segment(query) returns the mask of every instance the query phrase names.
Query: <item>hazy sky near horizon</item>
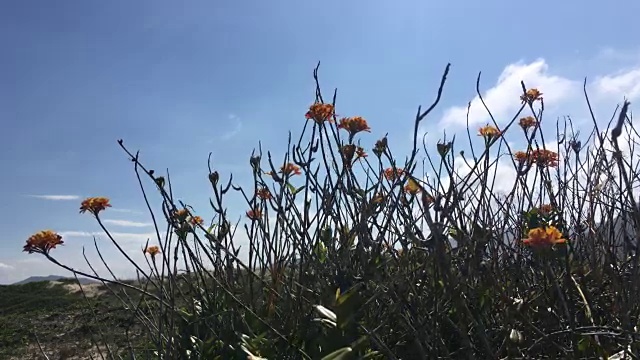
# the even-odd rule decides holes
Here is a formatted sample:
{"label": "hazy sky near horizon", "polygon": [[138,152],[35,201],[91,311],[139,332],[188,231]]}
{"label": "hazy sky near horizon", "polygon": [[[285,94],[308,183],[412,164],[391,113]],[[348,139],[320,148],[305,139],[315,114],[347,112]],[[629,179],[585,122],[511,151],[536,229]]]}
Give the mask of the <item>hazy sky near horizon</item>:
{"label": "hazy sky near horizon", "polygon": [[[105,222],[125,249],[141,259],[140,248],[153,232],[131,163],[115,141],[120,138],[133,151],[140,150],[142,162],[159,172],[168,167],[179,198],[193,205],[206,218],[211,212],[208,206],[207,155],[212,152],[213,166],[225,180],[231,172],[240,185],[250,178],[249,156],[259,141],[279,160],[286,150],[287,130],[299,135],[305,122],[304,113],[314,99],[313,67],[321,60],[320,79],[326,96],[338,87],[338,114],[365,116],[374,133],[361,135],[361,141],[371,145],[387,132],[395,152],[406,156],[416,108],[432,101],[445,64],[453,63],[442,101],[422,129],[437,139],[445,128],[449,136],[463,130],[467,102],[474,100],[476,74],[482,70],[482,89],[500,122],[507,122],[519,105],[520,80],[543,90],[550,117],[570,115],[578,122],[588,120],[581,87],[585,76],[599,116],[606,120],[625,96],[633,102],[640,99],[640,49],[635,22],[640,6],[636,0],[613,2],[589,1],[424,1],[188,1],[182,6],[167,0],[55,1],[0,1],[0,166],[0,283],[11,283],[33,275],[66,274],[37,255],[21,252],[25,240],[40,229],[52,229],[64,234],[65,244],[53,253],[60,261],[86,271],[81,247],[93,261],[97,261],[92,235],[98,234],[97,241],[118,275],[133,275],[132,268],[116,252],[89,215],[77,213],[81,199],[90,196],[109,196],[114,207],[104,213]],[[474,128],[489,120],[475,102],[470,120]],[[239,219],[245,209],[241,203],[230,203],[230,212]]]}

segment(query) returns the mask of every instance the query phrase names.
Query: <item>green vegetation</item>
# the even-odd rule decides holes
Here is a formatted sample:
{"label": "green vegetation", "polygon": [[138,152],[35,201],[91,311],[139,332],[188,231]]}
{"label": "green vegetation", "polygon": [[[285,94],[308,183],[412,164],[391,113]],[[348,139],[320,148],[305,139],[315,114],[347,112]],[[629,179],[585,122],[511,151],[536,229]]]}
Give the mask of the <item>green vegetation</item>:
{"label": "green vegetation", "polygon": [[[543,89],[524,89],[512,99],[522,105],[513,117],[468,130],[468,138],[420,144],[419,129],[441,98],[449,69],[448,65],[433,104],[419,111],[410,127],[414,132],[411,152],[405,157],[395,154],[391,141],[384,136],[373,142],[362,134],[374,131],[361,116],[336,118],[334,102],[323,99],[315,70],[316,100],[308,109],[302,134],[288,144],[289,151],[279,160],[259,148],[248,160],[253,183],[241,186],[228,174],[219,174],[210,163],[208,180],[212,186],[211,213],[196,216],[193,209],[178,200],[168,175],[159,176],[119,140],[132,162],[151,210],[156,202],[146,184],[152,185],[162,205],[153,218],[167,220],[168,232],[147,247],[148,264],[133,264],[141,274],[139,282],[126,284],[110,281],[117,289],[110,298],[96,297],[103,305],[96,318],[90,310],[77,313],[82,335],[108,331],[113,337],[94,337],[97,345],[118,344],[117,331],[133,324],[143,334],[137,343],[151,346],[146,352],[137,344],[124,353],[107,348],[108,357],[180,359],[504,359],[580,359],[606,357],[630,348],[632,353],[640,353],[638,326],[640,322],[640,268],[635,230],[640,228],[640,208],[636,202],[640,173],[633,145],[638,135],[631,125],[629,103],[617,110],[612,127],[604,127],[593,117],[593,131],[575,131],[570,117],[544,128]],[[26,249],[71,271],[55,259],[55,247],[63,241],[56,233],[40,232],[28,240]],[[44,332],[38,301],[26,301],[9,315],[17,325],[29,320],[32,327]],[[108,197],[87,198],[80,207],[111,236],[100,217],[110,206]],[[81,305],[79,299],[56,292],[45,297],[54,317]],[[227,210],[228,199],[235,194],[246,202],[246,217],[238,224]],[[27,333],[4,331],[3,341],[22,342]],[[129,310],[112,314],[106,310],[115,301]],[[12,288],[10,304],[24,296],[19,288]],[[60,331],[48,331],[39,337],[51,342]],[[32,294],[46,290],[33,284]],[[514,140],[525,145],[512,150]],[[185,274],[176,274],[173,269],[187,269]],[[503,175],[506,166],[514,177]]]}

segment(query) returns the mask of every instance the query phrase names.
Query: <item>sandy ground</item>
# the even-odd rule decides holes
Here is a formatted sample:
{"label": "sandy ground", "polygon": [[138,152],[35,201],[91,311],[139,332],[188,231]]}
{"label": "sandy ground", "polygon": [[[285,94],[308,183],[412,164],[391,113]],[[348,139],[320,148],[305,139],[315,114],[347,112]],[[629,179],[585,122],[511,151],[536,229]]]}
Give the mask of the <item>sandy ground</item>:
{"label": "sandy ground", "polygon": [[92,284],[82,285],[82,290],[79,284],[64,284],[60,282],[56,281],[50,281],[50,286],[61,285],[71,293],[76,293],[81,294],[81,291],[83,291],[87,297],[94,297],[102,294],[106,292],[106,290],[101,290],[100,288],[103,284]]}

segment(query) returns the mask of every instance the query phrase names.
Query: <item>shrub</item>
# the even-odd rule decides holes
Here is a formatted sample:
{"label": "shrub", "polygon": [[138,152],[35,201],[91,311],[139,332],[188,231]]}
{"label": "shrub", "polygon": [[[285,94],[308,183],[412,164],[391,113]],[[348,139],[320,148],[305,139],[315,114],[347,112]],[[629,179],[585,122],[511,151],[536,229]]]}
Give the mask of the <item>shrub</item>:
{"label": "shrub", "polygon": [[[363,132],[375,132],[361,116],[338,117],[334,102],[323,99],[315,69],[316,99],[307,112],[303,130],[297,141],[289,140],[288,152],[279,160],[258,148],[249,159],[253,183],[243,187],[209,167],[212,214],[197,216],[192,208],[177,200],[168,175],[158,176],[119,140],[119,144],[131,159],[152,216],[158,218],[143,182],[147,177],[162,199],[161,211],[166,223],[166,236],[158,230],[157,245],[146,245],[147,267],[132,262],[141,276],[134,284],[76,271],[58,262],[50,252],[63,241],[53,233],[43,233],[30,239],[24,250],[40,253],[51,261],[75,273],[118,286],[117,292],[136,291],[140,296],[120,298],[149,332],[153,349],[130,349],[134,353],[166,359],[214,359],[267,358],[271,359],[530,358],[591,358],[610,355],[628,347],[638,354],[637,338],[639,283],[636,229],[640,223],[636,198],[639,172],[633,152],[634,133],[627,101],[617,113],[617,122],[602,132],[594,116],[592,133],[580,136],[569,117],[556,122],[555,142],[545,142],[543,89],[528,89],[522,82],[522,94],[512,94],[522,106],[507,123],[493,122],[478,129],[468,128],[468,142],[461,148],[455,140],[418,144],[420,125],[439,103],[449,70],[447,66],[433,104],[416,115],[411,152],[403,160],[394,154],[386,135],[374,142],[361,142]],[[84,200],[80,209],[94,217],[116,247],[126,255],[101,220],[100,213],[109,210],[109,198],[97,197]],[[247,205],[244,219],[234,223],[225,201],[233,192],[241,194]],[[513,179],[499,178],[498,167],[508,165],[514,167]],[[524,138],[527,146],[513,150],[506,139]],[[248,243],[238,244],[238,232],[246,233]]]}

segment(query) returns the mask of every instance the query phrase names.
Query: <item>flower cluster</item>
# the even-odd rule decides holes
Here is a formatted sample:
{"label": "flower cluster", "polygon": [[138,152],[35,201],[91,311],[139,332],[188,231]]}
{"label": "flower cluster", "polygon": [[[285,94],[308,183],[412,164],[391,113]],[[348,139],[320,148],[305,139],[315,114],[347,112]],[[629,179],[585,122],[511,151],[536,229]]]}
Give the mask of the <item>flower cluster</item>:
{"label": "flower cluster", "polygon": [[514,159],[520,163],[523,163],[527,161],[528,160],[528,156],[526,152],[522,151],[516,151],[514,154]]}
{"label": "flower cluster", "polygon": [[90,197],[81,202],[80,213],[84,213],[84,212],[88,211],[94,215],[97,216],[100,211],[104,210],[108,207],[111,207],[110,203],[108,198],[104,197]]}
{"label": "flower cluster", "polygon": [[287,163],[280,168],[280,172],[285,176],[290,175],[300,175],[301,173],[300,167],[299,167],[292,163]]}
{"label": "flower cluster", "polygon": [[263,200],[267,200],[272,198],[272,196],[269,189],[266,187],[260,187],[256,192],[256,196],[261,199]]}
{"label": "flower cluster", "polygon": [[262,211],[259,209],[252,209],[246,212],[246,216],[250,219],[256,221],[254,220],[259,220],[262,216]]}
{"label": "flower cluster", "polygon": [[333,122],[332,118],[335,114],[333,105],[329,104],[315,103],[309,107],[309,109],[305,115],[306,119],[313,119],[316,123],[320,124],[326,121]]}
{"label": "flower cluster", "polygon": [[565,243],[566,241],[563,237],[561,232],[553,226],[549,226],[547,227],[540,227],[529,230],[527,238],[523,239],[523,244],[534,247],[542,247]]}
{"label": "flower cluster", "polygon": [[532,162],[542,167],[558,167],[558,154],[552,151],[544,149],[536,149],[530,154],[530,158]]}
{"label": "flower cluster", "polygon": [[344,129],[349,132],[351,136],[363,131],[370,132],[370,128],[366,120],[361,117],[357,116],[355,117],[347,117],[340,119],[338,126],[339,129]]}
{"label": "flower cluster", "polygon": [[512,155],[517,162],[521,163],[536,164],[541,167],[557,167],[559,160],[557,153],[549,150],[541,149],[537,149],[528,154],[523,151],[517,151]]}
{"label": "flower cluster", "polygon": [[392,181],[400,177],[405,173],[404,169],[400,168],[396,168],[394,172],[394,169],[390,167],[384,170],[384,176],[387,180]]}
{"label": "flower cluster", "polygon": [[204,222],[204,220],[199,216],[192,216],[194,217],[190,217],[189,221],[192,226],[202,225]]}
{"label": "flower cluster", "polygon": [[37,252],[47,254],[50,250],[54,248],[58,245],[62,245],[64,243],[61,236],[55,232],[50,230],[45,230],[37,233],[28,238],[24,247],[23,251],[30,253]]}
{"label": "flower cluster", "polygon": [[528,117],[524,117],[519,120],[519,125],[526,131],[531,128],[533,128],[537,127],[538,123],[536,119],[532,116],[526,116]]}
{"label": "flower cluster", "polygon": [[534,101],[541,100],[543,99],[542,96],[543,95],[539,90],[535,88],[531,88],[526,91],[525,94],[521,95],[520,98],[523,104],[527,103],[531,105]]}
{"label": "flower cluster", "polygon": [[183,209],[175,210],[173,213],[173,218],[179,223],[183,223],[187,218],[189,214],[188,210],[185,208],[181,208]]}
{"label": "flower cluster", "polygon": [[485,139],[490,140],[497,137],[501,135],[501,131],[494,127],[489,125],[480,128],[479,131],[478,135],[484,137]]}
{"label": "flower cluster", "polygon": [[152,259],[154,257],[161,252],[159,247],[154,245],[155,246],[148,246],[144,251],[145,254],[147,254],[151,255]]}

